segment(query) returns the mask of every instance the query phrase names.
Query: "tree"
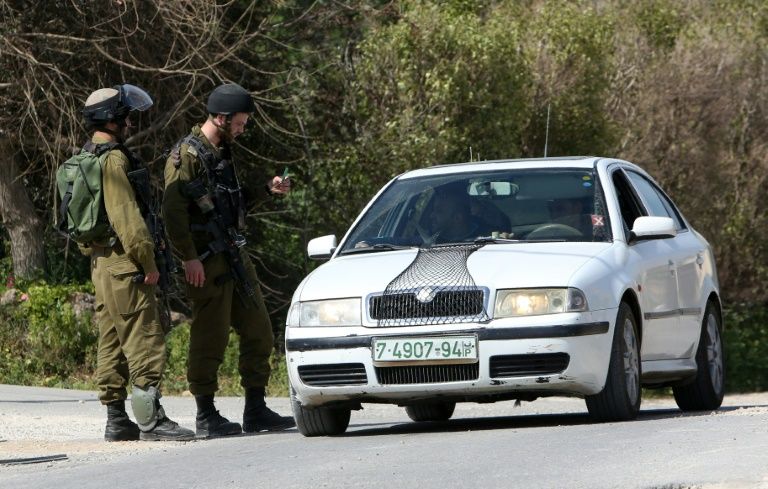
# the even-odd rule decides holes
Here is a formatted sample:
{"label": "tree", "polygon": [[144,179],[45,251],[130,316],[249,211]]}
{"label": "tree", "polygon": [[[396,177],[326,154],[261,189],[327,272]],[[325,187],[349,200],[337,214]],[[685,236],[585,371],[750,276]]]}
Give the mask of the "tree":
{"label": "tree", "polygon": [[[162,152],[172,141],[186,132],[191,121],[204,119],[203,101],[213,87],[225,81],[239,82],[255,93],[260,108],[255,121],[264,134],[283,131],[270,117],[270,108],[282,105],[280,98],[273,95],[273,86],[280,86],[281,72],[263,69],[283,48],[269,36],[279,22],[280,8],[255,2],[199,3],[192,8],[185,1],[122,1],[85,3],[73,0],[56,2],[55,16],[36,2],[23,0],[0,0],[0,106],[0,130],[2,149],[0,156],[0,213],[10,237],[16,274],[25,277],[44,269],[44,223],[56,219],[53,174],[58,165],[80,147],[85,138],[80,109],[88,94],[98,88],[126,82],[142,86],[154,97],[155,107],[148,117],[142,114],[138,132],[126,142],[141,152],[149,164],[163,163]],[[250,153],[259,156],[258,150],[250,149]]]}
{"label": "tree", "polygon": [[19,278],[32,278],[43,269],[45,262],[44,244],[40,237],[44,234],[42,221],[38,217],[33,205],[22,183],[22,176],[19,171],[15,152],[8,137],[0,134],[0,181],[0,214],[4,225],[10,236],[11,254],[14,265],[14,273]]}

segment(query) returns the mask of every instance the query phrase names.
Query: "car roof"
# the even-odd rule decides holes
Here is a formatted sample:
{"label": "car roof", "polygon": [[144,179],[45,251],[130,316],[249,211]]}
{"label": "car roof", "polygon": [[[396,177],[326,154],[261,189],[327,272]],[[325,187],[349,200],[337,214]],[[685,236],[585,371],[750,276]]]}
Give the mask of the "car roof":
{"label": "car roof", "polygon": [[398,179],[406,179],[444,174],[516,169],[578,168],[591,169],[595,167],[599,161],[609,162],[606,158],[593,156],[563,156],[559,157],[516,159],[505,159],[481,161],[439,165],[410,171],[400,175]]}

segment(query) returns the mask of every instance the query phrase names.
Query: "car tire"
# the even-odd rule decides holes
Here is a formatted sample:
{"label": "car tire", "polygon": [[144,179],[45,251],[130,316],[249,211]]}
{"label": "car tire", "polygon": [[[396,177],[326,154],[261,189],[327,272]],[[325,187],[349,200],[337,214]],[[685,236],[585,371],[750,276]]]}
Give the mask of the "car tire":
{"label": "car tire", "polygon": [[445,421],[451,418],[454,412],[456,403],[454,402],[425,402],[423,403],[415,404],[406,406],[405,409],[407,414],[410,419],[417,422],[432,421]]}
{"label": "car tire", "polygon": [[295,396],[292,388],[290,397],[292,410],[298,431],[303,435],[307,437],[340,435],[344,433],[348,427],[351,414],[351,409],[328,407],[306,408],[302,406]]}
{"label": "car tire", "polygon": [[707,306],[702,323],[702,329],[696,356],[697,374],[693,382],[680,386],[673,387],[673,392],[676,402],[680,409],[684,411],[715,410],[721,406],[724,395],[725,374],[724,351],[722,337],[722,323],[719,308],[711,301]]}
{"label": "car tire", "polygon": [[608,371],[605,385],[602,391],[595,395],[590,395],[585,398],[588,410],[593,419],[601,422],[612,421],[625,421],[635,419],[640,409],[641,393],[640,381],[641,377],[640,349],[637,332],[636,319],[629,305],[621,302],[618,312],[614,332]]}

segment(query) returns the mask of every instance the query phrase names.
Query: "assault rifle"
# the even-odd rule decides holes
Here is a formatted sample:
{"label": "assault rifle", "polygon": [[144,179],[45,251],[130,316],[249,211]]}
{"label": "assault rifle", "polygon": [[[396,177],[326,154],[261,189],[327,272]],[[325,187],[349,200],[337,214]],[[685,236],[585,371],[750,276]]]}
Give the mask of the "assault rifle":
{"label": "assault rifle", "polygon": [[[157,290],[159,305],[159,316],[162,329],[166,334],[170,332],[172,328],[169,299],[171,283],[171,276],[177,269],[166,236],[164,222],[152,204],[149,174],[147,167],[127,172],[128,178],[137,196],[142,213],[154,244],[154,259],[160,275]],[[141,273],[134,276],[132,280],[135,283],[144,283],[145,274]]]}
{"label": "assault rifle", "polygon": [[212,241],[208,243],[206,251],[199,256],[200,261],[204,261],[209,257],[220,253],[224,255],[230,269],[230,273],[216,278],[215,281],[218,286],[230,279],[234,279],[236,292],[244,306],[248,307],[252,304],[258,306],[256,290],[249,277],[241,256],[241,250],[246,244],[246,239],[237,230],[235,224],[227,224],[221,214],[217,210],[205,185],[199,178],[187,184],[186,189],[186,194],[197,203],[198,207],[208,220],[204,225],[193,224],[191,227],[193,231],[205,231],[213,237]]}

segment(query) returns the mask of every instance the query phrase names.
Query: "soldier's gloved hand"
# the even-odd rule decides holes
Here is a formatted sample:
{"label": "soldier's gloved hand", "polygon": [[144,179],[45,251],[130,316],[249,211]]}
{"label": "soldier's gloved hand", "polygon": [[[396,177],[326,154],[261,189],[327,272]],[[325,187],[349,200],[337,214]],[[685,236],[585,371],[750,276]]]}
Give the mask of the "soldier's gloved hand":
{"label": "soldier's gloved hand", "polygon": [[158,272],[153,272],[145,274],[144,284],[150,285],[154,285],[158,283],[160,275],[160,273]]}
{"label": "soldier's gloved hand", "polygon": [[196,287],[202,287],[205,281],[205,274],[202,262],[198,259],[191,259],[193,260],[184,261],[183,266],[185,273],[185,277],[188,283]]}

